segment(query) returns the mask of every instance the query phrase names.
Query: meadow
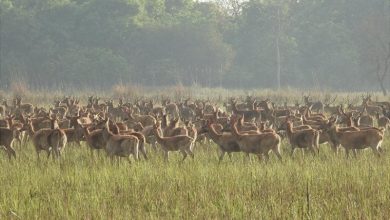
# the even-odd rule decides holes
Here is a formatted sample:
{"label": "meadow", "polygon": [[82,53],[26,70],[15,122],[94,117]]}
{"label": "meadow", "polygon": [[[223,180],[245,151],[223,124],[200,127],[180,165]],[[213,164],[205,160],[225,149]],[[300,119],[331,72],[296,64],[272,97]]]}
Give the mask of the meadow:
{"label": "meadow", "polygon": [[[189,159],[180,164],[181,154],[172,152],[168,163],[164,162],[161,149],[156,151],[148,147],[149,159],[130,163],[125,160],[113,164],[103,153],[91,155],[90,151],[84,143],[80,147],[68,145],[60,161],[44,158],[38,163],[33,145],[29,143],[25,146],[16,146],[17,159],[9,162],[4,152],[0,152],[0,219],[197,219],[386,219],[390,214],[390,157],[388,149],[390,141],[387,134],[383,144],[384,152],[380,158],[376,157],[370,149],[360,152],[356,158],[346,158],[343,149],[336,156],[327,145],[321,145],[320,154],[315,156],[297,150],[292,158],[290,154],[291,148],[285,139],[282,144],[282,163],[272,154],[269,162],[260,161],[252,155],[250,161],[241,153],[234,153],[231,160],[227,155],[222,162],[218,162],[218,147],[212,142],[198,144],[195,148],[195,160]],[[39,95],[30,97],[31,102],[42,99]],[[53,97],[45,97],[48,106]]]}

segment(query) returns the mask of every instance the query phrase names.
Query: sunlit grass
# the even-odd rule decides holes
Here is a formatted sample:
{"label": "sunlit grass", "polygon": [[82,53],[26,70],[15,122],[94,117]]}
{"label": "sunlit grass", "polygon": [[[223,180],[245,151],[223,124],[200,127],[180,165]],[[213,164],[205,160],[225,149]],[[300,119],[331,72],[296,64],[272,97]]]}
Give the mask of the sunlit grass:
{"label": "sunlit grass", "polygon": [[[337,156],[332,153],[327,145],[321,146],[320,156],[313,157],[309,152],[304,155],[298,150],[291,159],[289,145],[283,142],[283,162],[279,162],[274,155],[268,163],[258,161],[253,155],[249,162],[243,154],[235,153],[231,161],[227,155],[222,163],[218,163],[218,150],[215,144],[198,145],[195,149],[195,159],[188,159],[180,164],[181,154],[171,152],[169,164],[164,162],[161,151],[148,150],[150,160],[129,163],[123,159],[118,163],[112,163],[103,152],[92,157],[84,143],[81,148],[68,145],[60,162],[46,159],[43,153],[41,162],[37,162],[36,154],[31,143],[23,147],[17,147],[17,159],[9,162],[4,152],[0,152],[0,219],[155,219],[159,218],[170,219],[194,218],[199,219],[364,219],[386,219],[390,214],[390,159],[388,147],[390,141],[386,133],[386,139],[382,146],[386,151],[379,160],[369,149],[359,154],[357,158],[346,159],[343,150]],[[182,98],[209,98],[220,105],[232,96],[245,98],[246,94],[262,98],[269,98],[279,104],[287,100],[290,105],[299,100],[302,104],[302,91],[288,88],[279,91],[267,90],[229,90],[221,88],[210,89],[206,88],[177,86],[168,88],[142,88],[142,92],[133,87],[128,90],[123,86],[116,92],[94,91],[43,91],[26,92],[23,100],[39,106],[52,106],[54,100],[62,98],[66,95],[76,96],[84,105],[89,95],[100,95],[102,101],[124,93],[133,98],[139,93],[146,98],[160,99],[164,97],[171,97],[173,101]],[[323,98],[325,94],[338,95],[338,101],[334,104],[344,103],[348,99],[361,102],[359,93],[310,92],[314,98]],[[0,98],[12,99],[13,92],[0,91]],[[389,100],[375,92],[373,97],[383,100]]]}
{"label": "sunlit grass", "polygon": [[[301,151],[296,151],[293,158],[289,157],[290,150],[288,143],[283,143],[283,162],[279,162],[274,155],[268,163],[260,162],[254,156],[250,162],[242,154],[236,153],[231,160],[226,156],[223,162],[219,164],[217,158],[217,148],[215,144],[198,145],[195,150],[195,160],[190,159],[180,164],[181,154],[171,152],[169,164],[164,162],[161,151],[149,151],[150,160],[129,163],[122,159],[119,163],[112,163],[102,152],[91,157],[89,149],[84,145],[80,148],[68,146],[61,161],[56,163],[51,159],[38,162],[32,145],[17,149],[18,159],[9,163],[4,153],[0,153],[0,187],[0,218],[43,219],[97,219],[104,219],[197,218],[235,218],[280,219],[325,218],[329,219],[386,218],[390,215],[390,160],[388,152],[378,159],[369,149],[360,153],[357,159],[346,159],[343,151],[338,155],[334,155],[326,145],[322,146],[320,155],[315,157],[308,153],[303,156]],[[385,149],[389,143],[387,139],[383,145]]]}

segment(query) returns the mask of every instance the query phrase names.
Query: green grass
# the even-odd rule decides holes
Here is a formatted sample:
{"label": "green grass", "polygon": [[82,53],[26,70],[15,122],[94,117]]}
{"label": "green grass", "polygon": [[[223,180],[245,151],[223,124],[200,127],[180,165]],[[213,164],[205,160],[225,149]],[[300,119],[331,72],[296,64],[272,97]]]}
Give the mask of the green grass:
{"label": "green grass", "polygon": [[[343,151],[334,156],[327,145],[322,146],[320,155],[315,157],[308,153],[303,156],[300,151],[296,151],[293,159],[289,155],[290,150],[288,144],[284,143],[282,164],[273,155],[268,163],[260,162],[253,155],[251,163],[245,159],[244,155],[235,153],[231,162],[227,156],[222,163],[218,165],[217,148],[214,144],[198,145],[195,150],[195,160],[190,159],[181,164],[179,153],[171,153],[169,164],[163,162],[162,152],[149,151],[150,160],[128,163],[125,159],[113,165],[103,152],[93,158],[85,145],[81,147],[67,146],[61,162],[43,159],[38,164],[35,152],[31,144],[23,148],[17,148],[18,158],[10,163],[7,159],[4,152],[0,152],[0,219],[16,218],[25,219],[180,219],[186,218],[205,219],[355,219],[384,219],[390,216],[390,157],[388,151],[379,159],[369,150],[360,153],[357,159],[346,159]],[[383,145],[385,150],[389,143],[387,138]]]}

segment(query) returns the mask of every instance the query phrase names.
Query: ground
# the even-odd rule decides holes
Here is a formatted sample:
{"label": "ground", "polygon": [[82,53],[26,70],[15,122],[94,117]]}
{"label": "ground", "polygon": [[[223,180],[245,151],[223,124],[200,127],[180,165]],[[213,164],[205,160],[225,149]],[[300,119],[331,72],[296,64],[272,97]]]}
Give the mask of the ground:
{"label": "ground", "polygon": [[[181,154],[171,153],[169,163],[164,163],[161,150],[156,152],[149,148],[150,161],[129,162],[125,160],[112,164],[103,151],[92,158],[88,147],[67,146],[60,162],[44,158],[38,163],[32,144],[22,147],[16,147],[18,155],[16,160],[9,162],[4,152],[0,153],[0,217],[5,219],[10,218],[19,219],[139,219],[181,219],[186,218],[207,219],[214,218],[245,219],[249,218],[264,219],[315,219],[324,218],[328,219],[387,218],[390,214],[390,156],[387,150],[381,158],[376,158],[370,149],[360,153],[356,159],[352,158],[346,159],[343,150],[335,156],[326,144],[322,146],[319,156],[313,157],[309,152],[304,155],[298,150],[292,159],[289,154],[290,146],[283,141],[283,162],[278,161],[273,155],[268,163],[260,162],[254,156],[249,162],[242,153],[234,153],[231,161],[227,155],[222,163],[218,163],[218,150],[215,144],[198,145],[195,149],[195,160],[189,159],[180,164]],[[389,143],[388,137],[383,145],[386,150]]]}

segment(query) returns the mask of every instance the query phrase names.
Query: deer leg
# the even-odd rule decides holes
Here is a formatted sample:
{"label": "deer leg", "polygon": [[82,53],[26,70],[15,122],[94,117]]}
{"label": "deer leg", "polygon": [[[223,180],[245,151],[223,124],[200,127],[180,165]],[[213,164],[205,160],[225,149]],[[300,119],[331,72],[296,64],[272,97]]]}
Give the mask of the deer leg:
{"label": "deer leg", "polygon": [[273,149],[273,151],[280,161],[282,160],[282,157],[280,152],[279,149]]}
{"label": "deer leg", "polygon": [[51,151],[50,149],[48,150],[47,151],[47,159],[51,158],[50,157]]}
{"label": "deer leg", "polygon": [[187,149],[187,153],[192,157],[193,160],[194,158],[194,154],[191,148],[188,150]]}
{"label": "deer leg", "polygon": [[312,146],[310,148],[311,153],[312,151],[313,156],[316,156],[315,148],[316,147]]}
{"label": "deer leg", "polygon": [[168,151],[164,151],[164,153],[165,161],[168,162],[169,154],[169,152]]}
{"label": "deer leg", "polygon": [[256,156],[257,156],[260,163],[263,161],[263,157],[262,159],[263,155],[261,154],[256,154]]}
{"label": "deer leg", "polygon": [[91,147],[90,150],[91,158],[94,159],[94,155],[93,150]]}
{"label": "deer leg", "polygon": [[382,156],[380,154],[380,150],[379,152],[378,148],[381,149],[380,146],[375,146],[377,147],[372,147],[372,149],[374,153],[377,157],[378,157]]}
{"label": "deer leg", "polygon": [[263,154],[266,160],[266,162],[268,162],[270,158],[269,156],[269,152],[266,152]]}
{"label": "deer leg", "polygon": [[151,146],[152,144],[152,148],[156,151],[157,151],[156,141],[152,141]]}
{"label": "deer leg", "polygon": [[231,162],[232,160],[232,156],[231,152],[228,152],[228,155]]}
{"label": "deer leg", "polygon": [[16,153],[12,146],[12,141],[10,145],[11,146],[6,146],[6,151],[10,160],[11,160],[12,156],[16,159]]}
{"label": "deer leg", "polygon": [[357,150],[356,149],[352,149],[353,154],[354,158],[357,158]]}
{"label": "deer leg", "polygon": [[40,161],[40,154],[39,150],[36,150],[37,158],[38,161]]}
{"label": "deer leg", "polygon": [[183,158],[181,162],[182,162],[186,159],[187,155],[186,151],[185,150],[181,150],[182,155],[183,153]]}
{"label": "deer leg", "polygon": [[145,148],[141,149],[141,152],[145,160],[149,160],[148,159],[145,149],[143,149]]}
{"label": "deer leg", "polygon": [[[222,150],[219,157],[219,163],[222,161],[225,154],[224,150],[223,152]],[[230,154],[229,155],[228,153],[229,157],[231,157]]]}
{"label": "deer leg", "polygon": [[346,154],[346,158],[349,158],[349,148],[345,148]]}
{"label": "deer leg", "polygon": [[290,155],[292,158],[295,150],[295,147],[293,146],[292,145],[292,150]]}

